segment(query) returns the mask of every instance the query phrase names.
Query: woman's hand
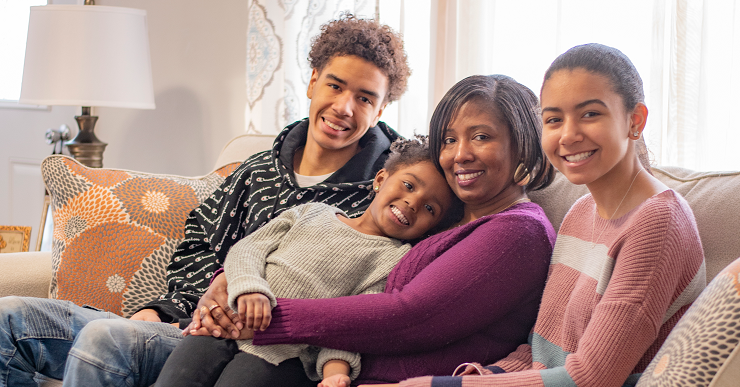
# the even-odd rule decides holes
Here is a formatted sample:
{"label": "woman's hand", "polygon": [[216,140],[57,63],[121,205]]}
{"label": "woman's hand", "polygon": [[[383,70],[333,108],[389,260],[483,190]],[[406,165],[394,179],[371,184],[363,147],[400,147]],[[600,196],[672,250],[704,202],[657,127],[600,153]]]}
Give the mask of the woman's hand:
{"label": "woman's hand", "polygon": [[[208,336],[221,337],[217,336],[201,324],[201,312],[204,308],[200,309],[196,309],[192,317],[192,320],[189,326],[185,328],[182,332],[183,336],[191,335],[198,336]],[[236,337],[231,336],[230,338],[238,340],[252,339],[254,332],[249,329],[241,329]],[[208,313],[207,307],[205,308],[204,313]]]}
{"label": "woman's hand", "polygon": [[[194,312],[192,324],[188,327],[189,334],[202,335],[207,331],[206,335],[211,335],[215,337],[230,338],[239,338],[241,334],[240,332],[244,327],[237,313],[230,309],[228,305],[228,297],[226,276],[222,274],[214,278],[208,289],[198,302],[198,309]],[[192,330],[198,332],[193,334]]]}
{"label": "woman's hand", "polygon": [[349,387],[351,382],[349,376],[342,374],[336,374],[325,378],[319,383],[317,387]]}
{"label": "woman's hand", "polygon": [[245,321],[247,329],[264,331],[269,325],[271,321],[271,306],[270,301],[266,296],[261,293],[250,293],[241,295],[237,298],[238,314],[240,321]]}

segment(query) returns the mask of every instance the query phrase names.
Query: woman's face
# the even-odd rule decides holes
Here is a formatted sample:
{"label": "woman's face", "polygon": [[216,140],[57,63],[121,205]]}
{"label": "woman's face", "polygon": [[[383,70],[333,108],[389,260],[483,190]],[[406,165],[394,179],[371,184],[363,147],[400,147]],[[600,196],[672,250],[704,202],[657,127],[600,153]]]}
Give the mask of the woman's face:
{"label": "woman's face", "polygon": [[447,181],[455,194],[465,203],[466,211],[478,209],[495,208],[508,204],[501,201],[510,201],[510,191],[519,188],[512,182],[515,167],[511,153],[511,137],[509,128],[498,116],[495,111],[474,100],[464,103],[443,132],[443,142],[439,160]]}
{"label": "woman's face", "polygon": [[575,184],[588,184],[602,180],[608,183],[610,175],[619,174],[622,166],[629,167],[623,162],[631,157],[630,131],[634,121],[632,115],[627,113],[624,107],[622,97],[616,93],[606,77],[581,69],[557,71],[547,80],[542,89],[541,98],[543,129],[542,145],[547,156],[553,165]]}

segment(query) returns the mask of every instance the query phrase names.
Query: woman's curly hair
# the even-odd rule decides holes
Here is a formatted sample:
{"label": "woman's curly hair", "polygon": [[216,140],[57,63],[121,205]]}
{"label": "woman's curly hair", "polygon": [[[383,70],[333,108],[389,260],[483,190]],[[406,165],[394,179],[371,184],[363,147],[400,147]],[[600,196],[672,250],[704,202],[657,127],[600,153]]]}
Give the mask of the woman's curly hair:
{"label": "woman's curly hair", "polygon": [[338,19],[322,25],[320,34],[313,38],[312,45],[308,58],[312,68],[322,70],[331,59],[337,56],[344,56],[353,55],[364,59],[374,64],[388,77],[389,82],[388,91],[384,101],[389,102],[397,100],[405,92],[407,85],[407,80],[411,72],[407,62],[407,57],[403,47],[403,40],[401,34],[395,32],[389,27],[371,19],[359,19],[348,13],[341,15]]}

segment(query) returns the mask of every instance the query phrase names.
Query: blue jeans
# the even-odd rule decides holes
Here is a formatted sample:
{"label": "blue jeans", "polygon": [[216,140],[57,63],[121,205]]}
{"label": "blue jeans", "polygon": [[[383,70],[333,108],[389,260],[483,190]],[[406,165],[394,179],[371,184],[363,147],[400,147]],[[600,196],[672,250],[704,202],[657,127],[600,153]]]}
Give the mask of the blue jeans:
{"label": "blue jeans", "polygon": [[16,387],[37,386],[34,376],[38,373],[54,379],[63,379],[64,386],[148,386],[154,383],[167,358],[182,337],[179,329],[169,324],[128,320],[114,314],[81,307],[67,301],[16,297],[0,298],[0,387],[11,386]]}

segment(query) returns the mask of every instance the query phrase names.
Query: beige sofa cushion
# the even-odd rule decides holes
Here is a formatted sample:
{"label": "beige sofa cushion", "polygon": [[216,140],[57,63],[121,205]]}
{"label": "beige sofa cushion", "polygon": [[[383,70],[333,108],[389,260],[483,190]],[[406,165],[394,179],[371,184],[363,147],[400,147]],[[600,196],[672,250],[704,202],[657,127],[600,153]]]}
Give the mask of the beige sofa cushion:
{"label": "beige sofa cushion", "polygon": [[703,245],[707,267],[707,282],[734,260],[740,256],[740,172],[695,172],[687,169],[675,167],[654,168],[654,175],[667,185],[682,195],[689,203],[694,213]]}
{"label": "beige sofa cushion", "polygon": [[51,253],[47,252],[24,252],[22,253],[6,253],[0,254],[0,297],[15,295],[44,298],[48,297],[49,287],[51,279]]}
{"label": "beige sofa cushion", "polygon": [[[692,208],[703,245],[707,267],[707,278],[708,282],[734,259],[740,257],[740,197],[740,172],[698,172],[676,167],[653,167],[653,174],[665,184],[683,196]],[[588,192],[586,186],[576,186],[568,181],[562,174],[557,173],[554,183],[544,190],[529,193],[532,200],[542,206],[556,230],[558,230],[564,216],[575,201]]]}

